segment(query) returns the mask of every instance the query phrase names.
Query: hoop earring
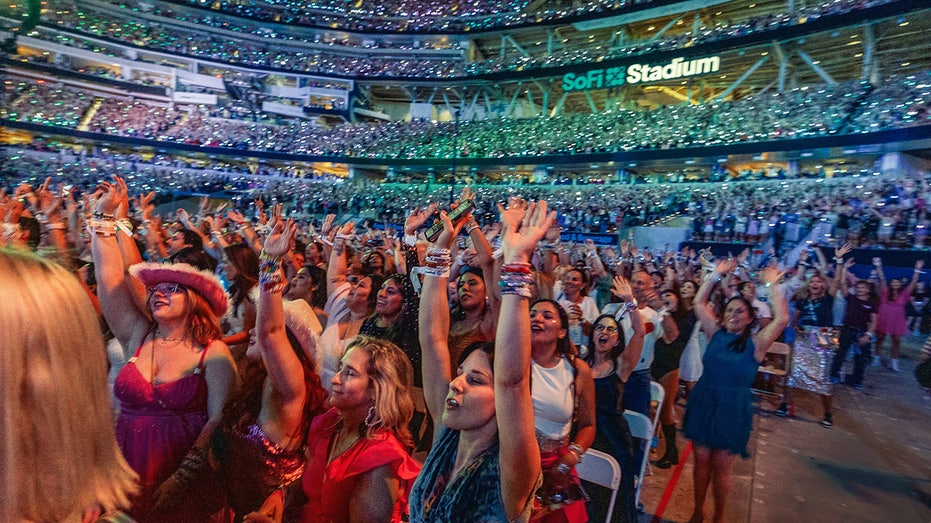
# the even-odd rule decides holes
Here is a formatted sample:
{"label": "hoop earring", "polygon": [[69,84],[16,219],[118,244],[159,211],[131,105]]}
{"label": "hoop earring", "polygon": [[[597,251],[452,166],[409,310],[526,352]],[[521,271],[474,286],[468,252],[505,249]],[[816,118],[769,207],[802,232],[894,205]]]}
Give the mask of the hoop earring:
{"label": "hoop earring", "polygon": [[364,423],[369,429],[382,424],[382,420],[377,415],[374,405],[373,404],[368,411],[366,418],[364,419]]}

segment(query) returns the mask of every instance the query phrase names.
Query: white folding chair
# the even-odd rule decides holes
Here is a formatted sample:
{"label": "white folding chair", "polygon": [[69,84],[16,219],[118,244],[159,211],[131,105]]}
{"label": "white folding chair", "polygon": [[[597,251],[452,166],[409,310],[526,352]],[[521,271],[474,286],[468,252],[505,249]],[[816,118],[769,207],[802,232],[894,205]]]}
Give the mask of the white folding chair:
{"label": "white folding chair", "polygon": [[659,422],[662,405],[665,397],[665,392],[662,386],[657,381],[651,381],[650,387],[651,393],[651,403],[656,402],[656,408],[652,422],[652,428],[654,434]]}
{"label": "white folding chair", "polygon": [[621,470],[619,465],[613,457],[606,453],[590,448],[585,454],[583,461],[575,466],[580,479],[611,489],[611,494],[607,509],[606,523],[611,521],[612,516],[621,478]]}
{"label": "white folding chair", "polygon": [[629,426],[632,437],[640,439],[643,450],[643,458],[638,468],[639,472],[636,480],[635,491],[635,503],[639,508],[639,497],[647,463],[649,460],[649,450],[654,431],[654,426],[646,415],[629,410],[624,410],[624,416]]}

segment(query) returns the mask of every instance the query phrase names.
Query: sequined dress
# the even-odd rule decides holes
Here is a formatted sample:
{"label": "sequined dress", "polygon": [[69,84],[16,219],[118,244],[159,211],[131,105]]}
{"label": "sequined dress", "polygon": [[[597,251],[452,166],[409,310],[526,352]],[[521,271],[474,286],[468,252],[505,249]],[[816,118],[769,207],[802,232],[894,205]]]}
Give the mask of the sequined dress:
{"label": "sequined dress", "polygon": [[268,496],[277,489],[288,486],[301,477],[307,464],[305,448],[290,450],[283,449],[269,439],[253,415],[247,413],[230,430],[229,448],[224,467],[224,475],[229,503],[239,521],[241,517],[260,508]]}

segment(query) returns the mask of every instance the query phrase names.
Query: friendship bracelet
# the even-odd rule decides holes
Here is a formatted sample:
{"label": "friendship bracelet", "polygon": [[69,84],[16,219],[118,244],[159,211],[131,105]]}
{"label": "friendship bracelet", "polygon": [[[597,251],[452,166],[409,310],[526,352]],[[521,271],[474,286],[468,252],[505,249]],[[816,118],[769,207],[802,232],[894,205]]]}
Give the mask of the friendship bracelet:
{"label": "friendship bracelet", "polygon": [[532,297],[532,292],[530,287],[534,280],[532,273],[528,272],[502,272],[500,278],[499,285],[502,295],[512,294],[527,298]]}
{"label": "friendship bracelet", "polygon": [[115,235],[117,229],[115,220],[111,219],[91,219],[88,223],[88,230],[95,235],[101,237],[107,237]]}
{"label": "friendship bracelet", "polygon": [[122,218],[115,221],[116,230],[122,231],[125,234],[130,237],[133,235],[133,226],[131,221],[127,218]]}
{"label": "friendship bracelet", "polygon": [[531,263],[511,263],[502,265],[501,270],[502,273],[510,273],[531,274]]}

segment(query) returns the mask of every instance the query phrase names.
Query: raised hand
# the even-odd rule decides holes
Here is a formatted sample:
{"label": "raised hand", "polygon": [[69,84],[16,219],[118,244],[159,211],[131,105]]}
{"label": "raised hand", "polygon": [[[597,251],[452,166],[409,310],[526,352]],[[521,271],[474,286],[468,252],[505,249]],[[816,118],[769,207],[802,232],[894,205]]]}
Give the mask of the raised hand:
{"label": "raised hand", "polygon": [[96,203],[96,212],[106,215],[112,215],[123,200],[124,194],[126,190],[126,186],[118,176],[114,176],[114,183],[102,182],[101,187],[104,191]]}
{"label": "raised hand", "polygon": [[498,208],[503,226],[502,247],[504,263],[524,262],[528,261],[537,244],[551,227],[555,221],[555,212],[547,213],[547,205],[545,201],[527,204],[519,198],[511,198],[508,207],[498,204]]}
{"label": "raised hand", "polygon": [[633,298],[632,290],[628,281],[623,275],[618,275],[614,277],[611,292],[620,299],[625,302],[630,302]]}
{"label": "raised hand", "polygon": [[330,233],[333,230],[333,226],[335,218],[335,214],[329,214],[325,217],[321,227],[320,234],[325,237],[328,237]]}
{"label": "raised hand", "polygon": [[154,206],[152,202],[155,196],[155,192],[151,190],[151,192],[141,195],[139,199],[139,206],[142,212],[142,216],[144,220],[152,220],[152,213],[154,210]]}
{"label": "raised hand", "polygon": [[759,276],[760,281],[761,281],[768,286],[778,283],[783,276],[785,271],[781,271],[774,265],[769,265],[760,271]]}
{"label": "raised hand", "polygon": [[414,235],[419,228],[423,226],[427,219],[437,210],[438,206],[435,202],[422,209],[416,207],[404,222],[404,233],[407,235]]}
{"label": "raised hand", "polygon": [[295,240],[297,228],[293,220],[282,221],[279,215],[271,220],[271,230],[265,240],[264,247],[264,251],[271,256],[282,256],[291,250]]}
{"label": "raised hand", "polygon": [[736,268],[738,264],[736,259],[731,258],[723,259],[719,261],[713,271],[723,275],[727,274],[731,272]]}

